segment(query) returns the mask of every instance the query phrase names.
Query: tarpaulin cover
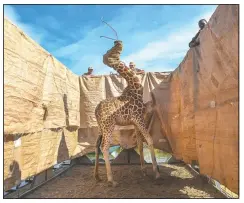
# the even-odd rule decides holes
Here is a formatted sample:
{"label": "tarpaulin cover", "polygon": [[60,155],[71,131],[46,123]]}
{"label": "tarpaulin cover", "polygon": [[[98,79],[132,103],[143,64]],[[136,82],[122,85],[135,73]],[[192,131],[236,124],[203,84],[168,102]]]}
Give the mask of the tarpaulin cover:
{"label": "tarpaulin cover", "polygon": [[[5,18],[4,23],[4,186],[6,190],[14,186],[17,182],[42,171],[61,161],[79,156],[94,150],[95,141],[97,136],[97,125],[94,113],[96,105],[103,99],[120,95],[126,85],[125,80],[117,75],[98,76],[90,78],[75,75],[46,51]],[[200,45],[190,49],[177,69],[171,73],[148,73],[139,76],[144,87],[144,103],[154,100],[155,104],[152,127],[150,131],[156,148],[171,152],[177,159],[181,159],[187,163],[198,162],[200,167],[200,173],[208,175],[227,187],[232,191],[238,194],[238,146],[239,142],[238,125],[238,107],[239,103],[238,90],[238,76],[239,72],[238,61],[238,6],[232,5],[222,5],[217,7],[208,24],[199,35]],[[136,145],[136,139],[132,138],[133,126],[117,126],[113,134],[112,145],[120,144],[127,147],[132,147]]]}

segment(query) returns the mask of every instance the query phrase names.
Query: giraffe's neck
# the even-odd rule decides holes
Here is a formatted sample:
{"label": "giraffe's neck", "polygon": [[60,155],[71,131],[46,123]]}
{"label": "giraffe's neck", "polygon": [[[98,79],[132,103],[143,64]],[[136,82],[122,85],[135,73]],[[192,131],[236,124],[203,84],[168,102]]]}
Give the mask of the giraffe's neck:
{"label": "giraffe's neck", "polygon": [[141,88],[140,80],[139,79],[135,72],[128,67],[121,61],[120,60],[120,55],[122,51],[123,47],[122,42],[120,41],[118,42],[116,42],[114,46],[103,56],[103,61],[105,65],[107,65],[117,71],[120,76],[124,78],[127,82],[129,87],[132,89],[136,89]]}
{"label": "giraffe's neck", "polygon": [[128,87],[130,87],[132,89],[136,89],[140,87],[140,80],[138,76],[137,76],[135,72],[128,67],[122,62],[121,61],[118,65],[113,67],[113,69],[117,71],[117,73],[127,81]]}

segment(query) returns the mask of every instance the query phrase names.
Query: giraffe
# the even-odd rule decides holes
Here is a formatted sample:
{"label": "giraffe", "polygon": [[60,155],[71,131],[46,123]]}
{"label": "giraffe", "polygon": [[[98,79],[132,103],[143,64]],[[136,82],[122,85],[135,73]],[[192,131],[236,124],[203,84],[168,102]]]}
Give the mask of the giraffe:
{"label": "giraffe", "polygon": [[123,47],[122,41],[116,40],[114,42],[114,46],[103,55],[103,63],[107,65],[117,71],[127,82],[127,87],[125,88],[120,96],[108,98],[100,102],[97,106],[95,110],[95,115],[97,120],[99,132],[96,142],[95,157],[96,155],[95,162],[94,176],[97,181],[101,180],[100,179],[98,173],[98,158],[101,144],[101,149],[104,156],[107,174],[108,183],[115,187],[118,184],[113,179],[110,162],[109,161],[109,150],[112,133],[114,129],[115,125],[129,125],[133,124],[135,126],[135,130],[134,134],[137,138],[137,143],[140,154],[141,165],[141,169],[144,174],[143,140],[147,141],[150,151],[152,160],[153,170],[155,173],[155,177],[156,179],[160,177],[159,171],[156,160],[153,145],[153,141],[146,127],[146,122],[144,116],[145,116],[146,106],[143,102],[143,87],[141,84],[139,79],[134,70],[127,67],[120,59],[120,55],[122,51]]}

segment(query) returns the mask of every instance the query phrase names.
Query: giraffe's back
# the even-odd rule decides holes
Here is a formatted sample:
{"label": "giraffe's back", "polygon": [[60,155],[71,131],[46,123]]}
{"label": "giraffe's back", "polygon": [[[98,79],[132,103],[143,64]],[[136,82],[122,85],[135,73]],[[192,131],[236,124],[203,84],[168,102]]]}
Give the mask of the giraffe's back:
{"label": "giraffe's back", "polygon": [[118,97],[109,98],[102,101],[98,104],[96,108],[95,113],[98,123],[102,123],[107,121],[108,120],[115,122],[118,125],[128,125],[132,124],[132,121],[133,115],[143,115],[145,111],[145,106],[143,102],[141,97],[140,99],[138,95],[133,95],[132,97],[124,96],[126,95],[122,95]]}

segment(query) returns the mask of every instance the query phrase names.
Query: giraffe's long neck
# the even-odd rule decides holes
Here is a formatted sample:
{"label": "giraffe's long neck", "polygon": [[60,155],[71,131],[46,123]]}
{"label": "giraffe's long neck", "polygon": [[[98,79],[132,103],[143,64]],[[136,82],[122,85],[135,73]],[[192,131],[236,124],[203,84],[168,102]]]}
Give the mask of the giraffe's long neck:
{"label": "giraffe's long neck", "polygon": [[135,72],[128,67],[121,61],[120,60],[120,55],[122,51],[123,47],[122,42],[118,41],[120,42],[115,43],[115,44],[103,57],[103,62],[106,66],[107,65],[117,71],[119,75],[123,77],[127,82],[129,87],[132,89],[136,89],[141,88],[140,80],[139,79]]}

